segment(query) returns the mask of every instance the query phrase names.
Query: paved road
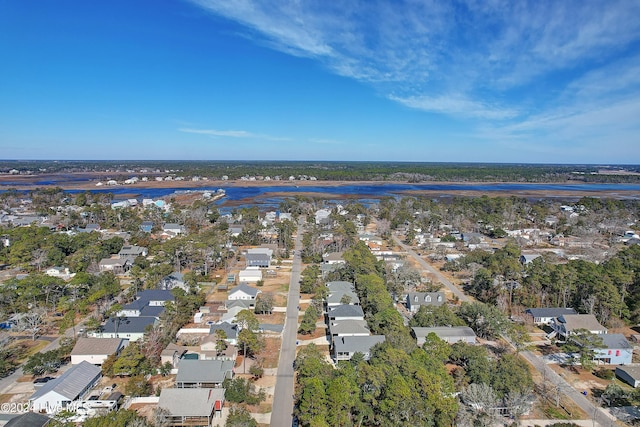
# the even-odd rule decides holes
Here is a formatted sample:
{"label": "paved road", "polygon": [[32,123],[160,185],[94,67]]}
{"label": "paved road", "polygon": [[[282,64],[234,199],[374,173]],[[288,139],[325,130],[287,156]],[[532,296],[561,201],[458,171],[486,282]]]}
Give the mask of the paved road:
{"label": "paved road", "polygon": [[583,395],[573,387],[563,378],[554,371],[548,367],[540,357],[530,351],[523,351],[519,354],[526,359],[534,368],[542,374],[547,384],[551,384],[552,387],[558,387],[561,393],[571,399],[577,405],[595,422],[594,425],[603,427],[616,426],[615,419],[610,416],[604,411],[595,405]]}
{"label": "paved road", "polygon": [[301,218],[298,224],[298,230],[296,239],[293,264],[291,274],[286,315],[279,359],[270,426],[276,427],[292,427],[293,419],[292,415],[294,404],[294,372],[293,365],[296,355],[296,343],[298,324],[298,308],[300,297],[300,281],[301,265],[300,252],[302,248],[302,239],[304,218]]}
{"label": "paved road", "polygon": [[[583,395],[573,387],[563,378],[557,374],[545,364],[541,357],[530,351],[524,351],[519,354],[524,357],[535,369],[541,373],[548,383],[553,387],[560,387],[561,393],[569,398],[587,414],[592,420],[592,424],[604,427],[615,426],[615,421],[604,411],[592,403]],[[438,271],[423,259],[410,247],[401,242],[397,236],[393,236],[394,241],[419,263],[419,265],[431,273],[446,287],[463,302],[471,302],[470,298],[466,295]],[[508,337],[504,338],[508,341]]]}
{"label": "paved road", "polygon": [[398,237],[394,235],[393,238],[396,244],[397,244],[418,262],[420,266],[427,270],[432,274],[448,289],[462,302],[471,302],[470,298],[463,293],[458,287],[451,282],[443,275],[439,271],[433,267],[423,259],[410,247],[402,242]]}
{"label": "paved road", "polygon": [[[5,393],[8,389],[14,385],[16,381],[24,375],[22,367],[20,367],[10,375],[4,378],[0,379],[0,394]],[[64,335],[52,340],[47,346],[43,348],[40,352],[44,352],[56,349],[59,347],[60,338],[65,337],[73,337],[73,328],[70,328],[65,331]],[[81,327],[88,318],[86,318],[78,325],[76,325],[76,331]],[[51,340],[51,337],[42,337],[46,340]]]}

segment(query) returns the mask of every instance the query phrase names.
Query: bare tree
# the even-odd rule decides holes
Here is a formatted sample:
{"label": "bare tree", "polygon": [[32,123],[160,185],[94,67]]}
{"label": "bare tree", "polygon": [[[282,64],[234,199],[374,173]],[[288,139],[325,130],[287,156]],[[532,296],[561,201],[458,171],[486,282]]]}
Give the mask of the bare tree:
{"label": "bare tree", "polygon": [[46,311],[41,308],[36,308],[28,312],[19,314],[17,324],[17,330],[27,332],[31,335],[33,342],[46,324],[45,319],[45,315]]}
{"label": "bare tree", "polygon": [[470,422],[463,425],[470,425],[488,427],[494,425],[500,418],[498,406],[498,400],[492,387],[483,383],[475,383],[469,385],[461,394],[464,405],[461,405],[458,417]]}

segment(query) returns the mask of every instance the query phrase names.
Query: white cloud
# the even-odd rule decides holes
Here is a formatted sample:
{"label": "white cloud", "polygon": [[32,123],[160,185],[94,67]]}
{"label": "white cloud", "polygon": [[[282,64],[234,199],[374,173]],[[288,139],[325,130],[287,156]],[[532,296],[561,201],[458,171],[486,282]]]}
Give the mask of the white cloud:
{"label": "white cloud", "polygon": [[[202,8],[245,26],[253,39],[281,52],[317,59],[334,73],[369,84],[389,99],[411,108],[459,117],[497,121],[513,126],[511,131],[536,124],[547,127],[551,123],[578,125],[577,117],[587,117],[587,110],[604,111],[614,103],[630,106],[639,98],[638,81],[640,61],[634,60],[610,65],[626,55],[640,39],[640,2],[624,0],[570,0],[559,2],[552,0],[525,2],[506,0],[470,0],[454,3],[435,0],[371,1],[333,0],[292,0],[270,1],[246,0],[190,0]],[[629,100],[629,104],[622,103],[622,94]],[[587,103],[576,102],[576,98],[587,99]],[[612,115],[605,114],[613,123],[617,123]]]}
{"label": "white cloud", "polygon": [[246,138],[259,139],[264,139],[272,141],[289,141],[291,138],[276,137],[262,134],[258,134],[249,132],[242,130],[227,130],[205,129],[183,128],[178,128],[180,132],[206,135],[214,137]]}

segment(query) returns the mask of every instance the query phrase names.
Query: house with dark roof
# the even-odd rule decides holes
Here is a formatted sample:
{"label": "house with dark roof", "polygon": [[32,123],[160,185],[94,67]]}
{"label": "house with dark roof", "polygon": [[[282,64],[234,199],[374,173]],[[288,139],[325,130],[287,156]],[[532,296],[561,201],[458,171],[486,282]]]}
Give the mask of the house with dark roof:
{"label": "house with dark roof", "polygon": [[408,310],[412,313],[416,313],[421,306],[431,306],[435,307],[443,304],[447,301],[443,292],[408,292],[406,299],[406,305]]}
{"label": "house with dark roof", "polygon": [[52,419],[49,417],[43,414],[32,412],[26,412],[22,414],[10,419],[3,427],[44,427],[48,425]]}
{"label": "house with dark roof", "polygon": [[226,389],[202,389],[196,388],[190,389],[168,388],[162,388],[157,407],[162,409],[162,413],[168,426],[180,426],[191,425],[212,426],[217,413],[220,417],[225,400],[224,395]]}
{"label": "house with dark roof", "polygon": [[252,266],[264,268],[269,268],[271,260],[267,253],[247,253],[245,257],[247,266]]}
{"label": "house with dark roof", "polygon": [[101,377],[101,368],[98,367],[88,362],[84,361],[79,364],[73,366],[65,372],[59,377],[48,382],[33,394],[29,399],[33,412],[45,412],[49,414],[54,414],[64,409],[75,401],[82,400]]}
{"label": "house with dark roof", "polygon": [[127,258],[134,259],[139,256],[147,256],[148,252],[147,248],[139,246],[133,245],[124,245],[118,253],[118,258]]}
{"label": "house with dark roof", "polygon": [[371,335],[369,336],[348,336],[338,337],[333,343],[333,354],[334,360],[339,361],[343,360],[348,361],[357,353],[361,353],[367,361],[371,355],[371,349],[376,345],[385,341],[385,335]]}
{"label": "house with dark roof", "polygon": [[180,362],[175,382],[177,388],[221,388],[224,380],[233,378],[233,374],[234,362],[223,360],[189,360],[185,359]]}
{"label": "house with dark roof", "polygon": [[619,379],[636,388],[640,385],[640,365],[635,365],[631,366],[620,366],[616,367],[615,374]]}
{"label": "house with dark roof", "polygon": [[144,335],[148,328],[155,326],[158,322],[157,318],[153,317],[110,317],[99,330],[88,332],[88,335],[95,338],[125,338],[132,342],[134,342],[144,337]]}
{"label": "house with dark roof", "polygon": [[113,354],[119,354],[121,350],[127,346],[129,342],[127,339],[119,338],[101,338],[79,337],[71,352],[71,364],[76,365],[85,361],[95,365],[102,365],[107,358]]}
{"label": "house with dark roof", "polygon": [[579,314],[572,308],[566,308],[548,307],[546,308],[529,308],[525,310],[525,313],[532,317],[534,323],[540,325],[546,324],[550,324],[552,320],[561,316],[566,315]]}
{"label": "house with dark roof", "polygon": [[171,302],[175,301],[175,298],[173,294],[170,290],[153,289],[149,290],[145,290],[141,291],[136,294],[136,299],[142,302],[146,302],[146,305],[153,306],[164,306],[166,302],[172,301]]}

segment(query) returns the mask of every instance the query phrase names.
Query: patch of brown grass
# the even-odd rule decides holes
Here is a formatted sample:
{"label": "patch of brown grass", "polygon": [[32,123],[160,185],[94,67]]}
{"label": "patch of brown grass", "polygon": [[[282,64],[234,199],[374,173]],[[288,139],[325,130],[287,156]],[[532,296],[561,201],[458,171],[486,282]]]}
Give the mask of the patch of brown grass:
{"label": "patch of brown grass", "polygon": [[267,337],[263,340],[265,341],[265,346],[264,350],[260,352],[260,355],[263,359],[263,368],[273,368],[277,367],[280,352],[281,342],[280,338]]}

